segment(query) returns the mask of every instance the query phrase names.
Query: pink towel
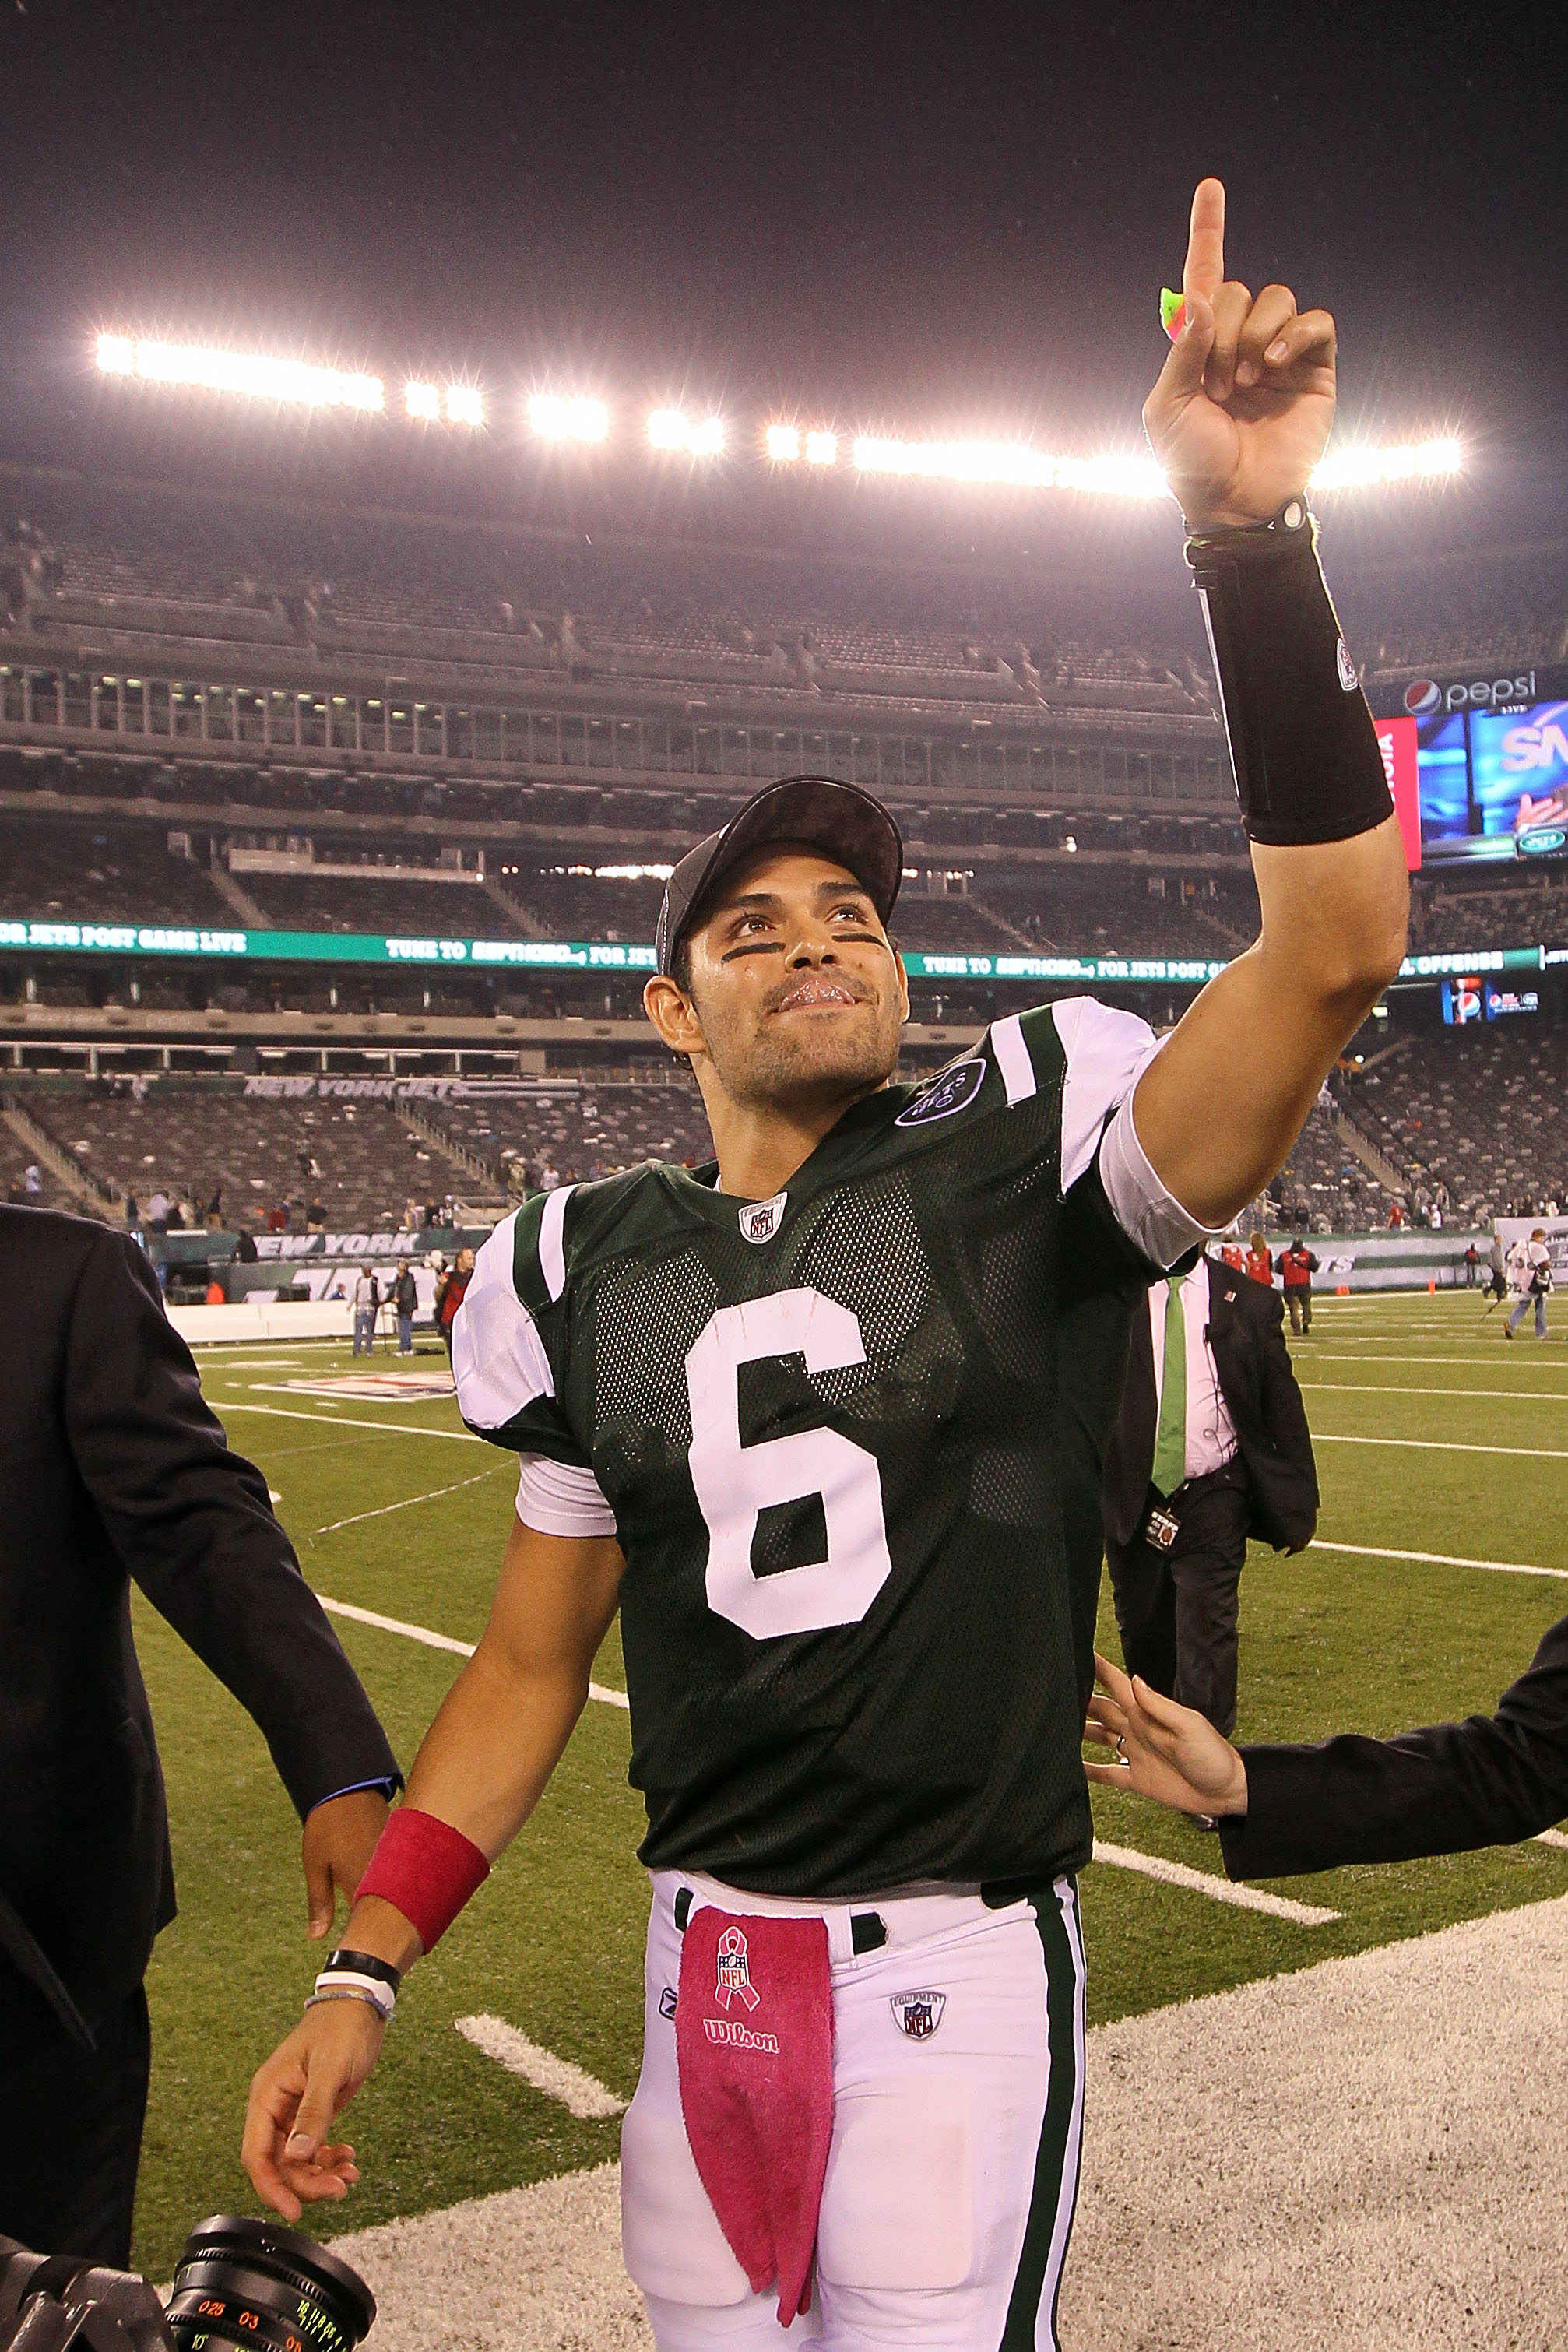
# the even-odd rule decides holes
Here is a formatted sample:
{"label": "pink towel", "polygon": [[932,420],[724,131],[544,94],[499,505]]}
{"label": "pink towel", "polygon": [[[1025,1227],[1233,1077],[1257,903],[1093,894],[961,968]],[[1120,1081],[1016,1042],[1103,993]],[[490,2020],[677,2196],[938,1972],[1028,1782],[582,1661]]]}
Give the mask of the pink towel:
{"label": "pink towel", "polygon": [[697,2168],[726,2238],[757,2294],[778,2281],[778,2321],[786,2327],[809,2303],[818,2214],[833,2124],[833,2011],[827,1931],[822,1919],[734,1916],[710,1908],[693,1911],[684,1932],[676,2019],[679,2088],[685,2125]]}

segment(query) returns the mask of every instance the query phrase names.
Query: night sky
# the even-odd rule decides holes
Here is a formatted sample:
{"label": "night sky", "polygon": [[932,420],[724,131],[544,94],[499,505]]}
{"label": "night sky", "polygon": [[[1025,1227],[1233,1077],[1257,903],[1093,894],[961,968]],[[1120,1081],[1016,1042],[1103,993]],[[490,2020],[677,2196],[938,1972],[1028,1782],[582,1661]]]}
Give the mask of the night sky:
{"label": "night sky", "polygon": [[[854,428],[1030,436],[1050,446],[1127,443],[1160,353],[1157,289],[1179,272],[1192,183],[1216,171],[1230,189],[1229,268],[1256,287],[1277,276],[1339,315],[1345,425],[1394,439],[1458,428],[1480,461],[1485,488],[1461,494],[1476,529],[1548,513],[1568,457],[1568,174],[1563,134],[1563,12],[1439,7],[989,7],[408,5],[175,5],[0,1],[0,455],[134,465],[137,432],[83,366],[100,325],[302,351],[399,375],[405,365],[477,373],[500,404],[489,458],[416,462],[392,425],[346,452],[316,428],[311,459],[389,495],[461,496],[456,474],[498,464],[521,391],[543,381],[623,396],[634,412],[679,393],[748,415],[778,406]],[[207,471],[271,448],[212,404],[186,462]],[[142,454],[162,469],[182,459],[162,426]]]}

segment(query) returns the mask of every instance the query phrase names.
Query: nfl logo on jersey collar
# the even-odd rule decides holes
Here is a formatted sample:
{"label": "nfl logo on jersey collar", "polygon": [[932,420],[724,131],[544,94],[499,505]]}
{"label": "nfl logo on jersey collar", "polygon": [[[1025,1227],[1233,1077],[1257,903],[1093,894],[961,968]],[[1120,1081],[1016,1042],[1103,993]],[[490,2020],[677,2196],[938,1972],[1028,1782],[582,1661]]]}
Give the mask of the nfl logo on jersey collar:
{"label": "nfl logo on jersey collar", "polygon": [[766,1201],[742,1207],[737,1213],[740,1233],[747,1242],[759,1245],[770,1242],[777,1234],[782,1223],[788,1196],[787,1192],[781,1192]]}
{"label": "nfl logo on jersey collar", "polygon": [[889,2005],[895,2021],[906,2037],[916,2041],[931,2038],[940,2024],[945,2006],[946,1996],[942,1992],[923,1990],[903,1993],[890,1998]]}

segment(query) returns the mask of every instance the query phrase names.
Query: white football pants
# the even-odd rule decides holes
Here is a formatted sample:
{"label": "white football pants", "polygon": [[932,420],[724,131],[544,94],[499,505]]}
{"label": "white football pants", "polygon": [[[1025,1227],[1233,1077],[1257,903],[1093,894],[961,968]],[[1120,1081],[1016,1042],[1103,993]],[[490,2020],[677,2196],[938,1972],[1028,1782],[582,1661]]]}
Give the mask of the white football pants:
{"label": "white football pants", "polygon": [[[696,1874],[657,1873],[647,1952],[645,2049],[638,2086],[622,2129],[623,2247],[628,2273],[644,2294],[659,2352],[752,2352],[789,2340],[838,2352],[894,2346],[929,2352],[1054,2352],[1056,2306],[1077,2191],[1083,2096],[1085,1975],[1075,1884],[1068,1877],[1004,1908],[990,1909],[977,1895],[936,1893],[829,1905],[754,1895]],[[827,1922],[835,2011],[835,2123],[819,2218],[815,2304],[787,2332],[778,2326],[775,2294],[752,2294],[703,2189],[681,2118],[673,2015],[681,1959],[677,1900],[682,1916],[710,1904],[731,1913],[821,1916]]]}

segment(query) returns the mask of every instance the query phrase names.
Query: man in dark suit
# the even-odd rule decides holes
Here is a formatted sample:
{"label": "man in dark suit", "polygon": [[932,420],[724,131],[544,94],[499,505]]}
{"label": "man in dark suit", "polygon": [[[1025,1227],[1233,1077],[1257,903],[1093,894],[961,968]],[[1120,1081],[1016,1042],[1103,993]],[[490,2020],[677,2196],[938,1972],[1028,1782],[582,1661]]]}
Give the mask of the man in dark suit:
{"label": "man in dark suit", "polygon": [[163,1785],[131,1628],[132,1579],[255,1717],[301,1819],[311,1934],[327,1935],[337,1891],[353,1897],[400,1777],[386,1739],[273,1514],[260,1473],[231,1451],[203,1398],[191,1354],[166,1321],[156,1280],[134,1241],[70,1215],[0,1205],[0,2232],[35,2247],[125,2267],[148,2076],[150,2037],[142,1979],[155,1937],[175,1911]]}
{"label": "man in dark suit", "polygon": [[1153,1287],[1148,1313],[1134,1316],[1126,1390],[1106,1460],[1103,1501],[1106,1549],[1126,1665],[1156,1689],[1200,1710],[1223,1734],[1233,1728],[1237,1709],[1238,1586],[1249,1535],[1294,1553],[1309,1543],[1316,1523],[1318,1488],[1306,1416],[1282,1335],[1279,1295],[1221,1263],[1202,1256],[1190,1270]]}
{"label": "man in dark suit", "polygon": [[1568,1816],[1568,1622],[1566,1617],[1546,1631],[1529,1670],[1503,1694],[1495,1715],[1421,1728],[1385,1741],[1345,1734],[1318,1745],[1249,1745],[1237,1750],[1198,1714],[1137,1685],[1103,1659],[1096,1659],[1103,1692],[1091,1699],[1087,1738],[1116,1752],[1117,1761],[1087,1765],[1091,1780],[1136,1790],[1180,1811],[1218,1817],[1226,1871],[1234,1879],[1300,1874],[1354,1863],[1389,1862],[1522,1841]]}

